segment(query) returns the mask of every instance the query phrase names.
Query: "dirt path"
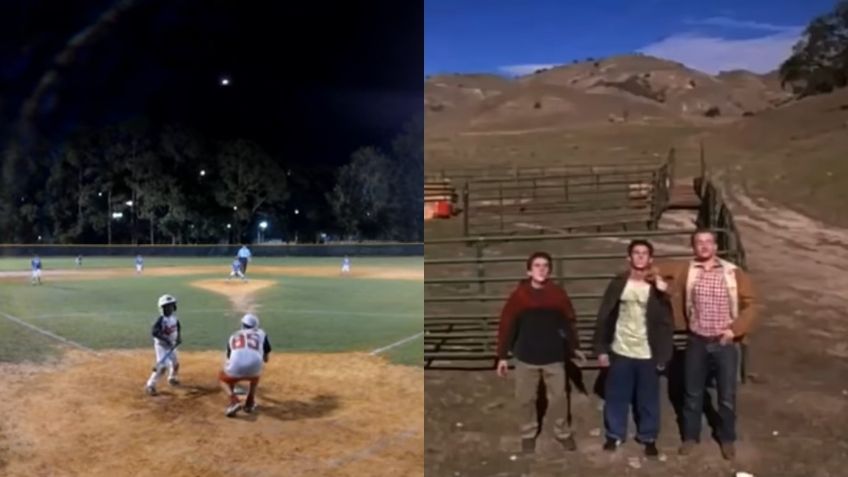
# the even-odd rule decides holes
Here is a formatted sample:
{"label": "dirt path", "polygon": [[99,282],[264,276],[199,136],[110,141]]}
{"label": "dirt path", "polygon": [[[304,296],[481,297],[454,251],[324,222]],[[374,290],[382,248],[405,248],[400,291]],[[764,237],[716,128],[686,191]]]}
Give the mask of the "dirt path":
{"label": "dirt path", "polygon": [[411,367],[390,365],[380,358],[353,353],[276,355],[266,367],[257,397],[258,413],[228,420],[223,414],[227,399],[217,385],[215,372],[221,364],[220,352],[181,353],[183,385],[173,389],[164,384],[161,395],[151,399],[141,391],[151,365],[149,351],[115,351],[98,356],[69,351],[62,362],[51,367],[0,365],[4,378],[0,401],[14,404],[15,412],[6,412],[0,425],[0,475],[12,477],[73,476],[228,477],[238,475],[263,476],[422,476],[423,423],[423,371]]}
{"label": "dirt path", "polygon": [[259,306],[254,299],[256,292],[274,285],[274,281],[257,279],[245,281],[239,280],[231,280],[211,279],[191,282],[192,286],[223,295],[229,299],[235,311],[241,313],[252,313],[257,312]]}

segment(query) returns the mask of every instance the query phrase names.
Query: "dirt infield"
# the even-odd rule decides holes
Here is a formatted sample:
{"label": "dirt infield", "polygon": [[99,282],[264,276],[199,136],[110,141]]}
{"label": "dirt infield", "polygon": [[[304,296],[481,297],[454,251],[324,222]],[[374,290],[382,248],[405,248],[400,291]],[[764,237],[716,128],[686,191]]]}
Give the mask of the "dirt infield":
{"label": "dirt infield", "polygon": [[224,357],[220,352],[181,353],[183,386],[171,388],[162,382],[159,397],[148,397],[141,391],[152,364],[150,351],[115,351],[94,355],[70,350],[61,363],[51,366],[1,365],[6,383],[0,389],[0,400],[15,407],[0,423],[0,475],[15,477],[54,476],[222,476],[423,476],[423,370],[386,364],[382,359],[360,354],[307,354],[273,355],[261,380],[257,399],[258,413],[229,419],[223,413],[227,400],[214,379]]}
{"label": "dirt infield", "polygon": [[[71,280],[92,279],[127,278],[135,276],[135,270],[128,268],[94,268],[90,269],[44,269],[44,280]],[[255,274],[281,276],[318,277],[340,277],[340,268],[333,266],[272,266],[250,265],[249,269],[250,273],[249,277]],[[423,267],[419,269],[414,269],[394,267],[362,266],[354,267],[350,276],[355,278],[423,281],[424,277]],[[230,268],[208,265],[204,266],[146,268],[143,276],[161,277],[201,275],[220,273],[222,277],[227,277]],[[32,275],[29,271],[0,272],[0,281],[9,281],[27,279]]]}
{"label": "dirt infield", "polygon": [[223,281],[219,279],[193,281],[190,285],[212,292],[222,294],[228,297],[234,309],[239,312],[255,312],[257,307],[253,298],[256,292],[271,286],[276,282],[268,280],[253,280],[245,281],[239,280]]}

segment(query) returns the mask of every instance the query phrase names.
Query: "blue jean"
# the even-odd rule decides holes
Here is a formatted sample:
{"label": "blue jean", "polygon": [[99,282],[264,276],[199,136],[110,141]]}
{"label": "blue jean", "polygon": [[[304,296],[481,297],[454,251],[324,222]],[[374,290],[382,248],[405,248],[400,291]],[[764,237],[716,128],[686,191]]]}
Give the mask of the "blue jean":
{"label": "blue jean", "polygon": [[655,442],[658,436],[660,420],[659,375],[654,361],[650,359],[636,359],[610,354],[611,361],[606,380],[604,414],[606,437],[621,441],[626,441],[629,409],[633,405],[634,418],[637,428],[637,441],[644,443]]}
{"label": "blue jean", "polygon": [[732,343],[724,345],[716,341],[690,333],[687,342],[685,364],[683,422],[683,440],[696,442],[700,440],[706,383],[714,372],[718,399],[718,424],[715,430],[716,438],[723,443],[730,443],[736,440],[735,422],[736,418],[736,389],[739,357],[736,345]]}

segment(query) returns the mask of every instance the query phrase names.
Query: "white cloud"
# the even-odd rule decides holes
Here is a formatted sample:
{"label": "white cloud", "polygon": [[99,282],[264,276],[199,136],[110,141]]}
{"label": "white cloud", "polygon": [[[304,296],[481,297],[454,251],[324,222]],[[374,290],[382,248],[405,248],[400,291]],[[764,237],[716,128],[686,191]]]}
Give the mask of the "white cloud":
{"label": "white cloud", "polygon": [[[739,69],[743,69],[758,73],[764,73],[775,70],[791,53],[792,48],[802,35],[803,27],[781,27],[780,32],[765,36],[743,39],[732,39],[693,33],[683,33],[674,35],[639,49],[641,53],[682,63],[691,68],[713,74],[723,71]],[[759,24],[762,31],[766,24]]]}
{"label": "white cloud", "polygon": [[800,27],[778,25],[761,22],[745,20],[739,20],[723,16],[717,16],[694,20],[686,20],[685,23],[691,25],[696,25],[711,26],[729,28],[755,30],[776,32],[783,33],[795,32]]}
{"label": "white cloud", "polygon": [[556,64],[521,64],[519,65],[511,65],[499,67],[499,70],[510,75],[516,76],[520,76],[532,74],[536,71],[542,69],[547,69],[559,66]]}

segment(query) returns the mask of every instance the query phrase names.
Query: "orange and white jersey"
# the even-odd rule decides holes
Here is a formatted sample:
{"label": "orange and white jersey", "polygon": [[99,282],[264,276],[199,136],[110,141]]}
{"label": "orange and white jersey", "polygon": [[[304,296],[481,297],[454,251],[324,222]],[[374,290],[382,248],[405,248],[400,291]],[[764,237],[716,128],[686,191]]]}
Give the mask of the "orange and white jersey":
{"label": "orange and white jersey", "polygon": [[265,354],[270,352],[270,345],[266,332],[260,328],[254,329],[242,329],[232,334],[228,341],[227,351],[228,359],[224,369],[225,373],[231,377],[254,377],[260,375],[263,367]]}

